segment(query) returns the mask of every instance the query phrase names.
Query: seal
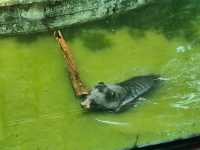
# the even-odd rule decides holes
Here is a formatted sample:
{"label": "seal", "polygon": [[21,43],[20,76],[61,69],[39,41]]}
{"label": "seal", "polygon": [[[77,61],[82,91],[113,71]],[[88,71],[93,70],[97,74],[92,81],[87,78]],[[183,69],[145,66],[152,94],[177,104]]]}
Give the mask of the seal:
{"label": "seal", "polygon": [[158,75],[148,75],[144,76],[138,76],[122,82],[114,84],[107,84],[103,82],[99,82],[90,92],[84,101],[81,102],[81,106],[86,109],[89,110],[100,111],[104,111],[119,112],[125,110],[136,103],[138,98],[149,92],[156,87],[156,86],[160,80]]}

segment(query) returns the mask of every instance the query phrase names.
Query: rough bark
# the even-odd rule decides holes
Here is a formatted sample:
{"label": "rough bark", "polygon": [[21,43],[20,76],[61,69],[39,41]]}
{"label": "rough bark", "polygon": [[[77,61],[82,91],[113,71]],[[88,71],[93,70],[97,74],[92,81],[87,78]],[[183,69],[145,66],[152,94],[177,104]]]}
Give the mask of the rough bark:
{"label": "rough bark", "polygon": [[0,34],[12,34],[27,33],[45,31],[49,29],[59,28],[72,25],[73,24],[81,23],[101,18],[109,16],[113,14],[119,13],[127,11],[131,9],[137,8],[143,5],[153,1],[154,0],[2,0],[0,3]]}
{"label": "rough bark", "polygon": [[56,38],[56,39],[58,42],[62,50],[63,50],[64,58],[66,62],[68,67],[68,71],[70,76],[70,81],[71,79],[72,84],[75,94],[75,95],[80,97],[83,96],[88,95],[89,91],[87,87],[85,86],[81,80],[76,66],[70,49],[68,45],[64,39],[64,38],[61,33],[62,32],[58,31],[54,34]]}

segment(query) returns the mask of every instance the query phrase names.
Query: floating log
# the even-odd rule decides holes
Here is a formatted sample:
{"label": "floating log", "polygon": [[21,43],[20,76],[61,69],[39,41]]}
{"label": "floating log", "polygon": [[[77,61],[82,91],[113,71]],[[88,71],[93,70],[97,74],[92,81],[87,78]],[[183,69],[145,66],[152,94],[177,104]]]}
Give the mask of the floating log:
{"label": "floating log", "polygon": [[89,91],[89,87],[88,89],[81,80],[76,66],[70,49],[61,32],[62,31],[56,31],[55,30],[54,35],[60,46],[63,51],[65,62],[67,63],[68,69],[69,74],[72,85],[76,96],[81,97],[87,95],[88,95]]}

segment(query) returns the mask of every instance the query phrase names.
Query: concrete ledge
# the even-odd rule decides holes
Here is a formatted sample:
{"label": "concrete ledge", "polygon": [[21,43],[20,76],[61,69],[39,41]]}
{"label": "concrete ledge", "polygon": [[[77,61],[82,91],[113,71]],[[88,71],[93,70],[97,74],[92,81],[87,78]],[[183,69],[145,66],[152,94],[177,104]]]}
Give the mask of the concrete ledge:
{"label": "concrete ledge", "polygon": [[23,5],[35,3],[46,2],[50,2],[61,1],[63,0],[0,0],[0,7],[10,6],[19,5]]}
{"label": "concrete ledge", "polygon": [[149,3],[154,0],[4,0],[0,2],[0,35],[7,34],[17,34],[37,32],[47,31],[49,29],[60,28],[65,26],[69,26],[73,24],[82,23],[93,20],[98,19],[109,16],[113,14],[124,12],[141,6]]}

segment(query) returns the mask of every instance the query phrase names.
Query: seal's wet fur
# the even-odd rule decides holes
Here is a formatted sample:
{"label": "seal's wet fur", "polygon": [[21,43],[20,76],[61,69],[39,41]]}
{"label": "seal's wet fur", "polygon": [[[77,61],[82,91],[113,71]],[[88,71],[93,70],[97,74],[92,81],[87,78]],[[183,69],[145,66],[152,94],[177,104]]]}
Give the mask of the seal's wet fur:
{"label": "seal's wet fur", "polygon": [[148,75],[146,76],[142,76],[134,77],[128,80],[115,84],[106,84],[102,82],[100,82],[92,89],[90,93],[82,104],[89,103],[88,109],[93,110],[98,110],[109,111],[118,112],[126,109],[134,104],[139,97],[151,91],[157,84],[159,80],[159,76],[157,75]]}

